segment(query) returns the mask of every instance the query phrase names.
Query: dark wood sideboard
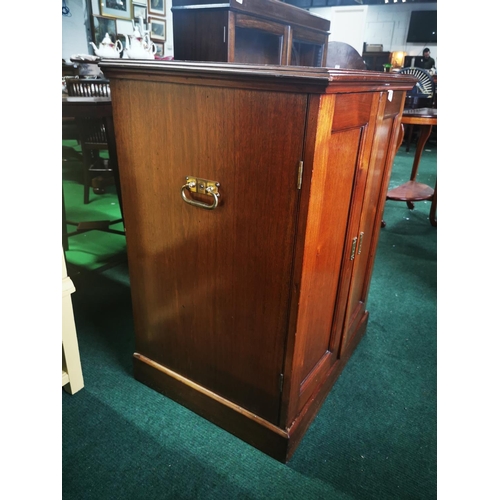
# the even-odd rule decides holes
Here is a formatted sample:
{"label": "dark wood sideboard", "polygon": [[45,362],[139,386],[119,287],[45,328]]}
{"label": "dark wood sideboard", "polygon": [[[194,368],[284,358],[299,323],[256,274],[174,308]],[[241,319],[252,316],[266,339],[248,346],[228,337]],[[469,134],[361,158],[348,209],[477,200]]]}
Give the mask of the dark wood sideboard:
{"label": "dark wood sideboard", "polygon": [[205,0],[172,0],[174,59],[180,60],[311,66],[325,66],[326,60],[330,21],[310,13],[305,10],[277,0],[231,0],[221,3]]}
{"label": "dark wood sideboard", "polygon": [[119,60],[104,60],[100,66],[110,80],[125,221],[135,330],[134,374],[136,379],[182,404],[280,461],[288,461],[366,329],[368,316],[365,307],[406,92],[415,85],[414,77],[365,71],[228,64]]}

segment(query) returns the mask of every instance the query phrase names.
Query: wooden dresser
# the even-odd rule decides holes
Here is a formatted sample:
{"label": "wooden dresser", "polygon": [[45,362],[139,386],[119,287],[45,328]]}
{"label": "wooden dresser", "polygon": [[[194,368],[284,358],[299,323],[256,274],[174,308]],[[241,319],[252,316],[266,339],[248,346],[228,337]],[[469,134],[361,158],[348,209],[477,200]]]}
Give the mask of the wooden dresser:
{"label": "wooden dresser", "polygon": [[388,184],[406,91],[414,87],[414,77],[365,71],[178,62],[109,60],[100,63],[106,76],[110,79],[125,221],[136,338],[135,378],[182,404],[283,462],[289,459],[366,329],[368,314],[365,308]]}
{"label": "wooden dresser", "polygon": [[326,60],[330,21],[310,13],[305,10],[277,0],[230,0],[221,4],[208,0],[172,0],[174,55],[175,60],[207,61],[310,66],[325,66]]}

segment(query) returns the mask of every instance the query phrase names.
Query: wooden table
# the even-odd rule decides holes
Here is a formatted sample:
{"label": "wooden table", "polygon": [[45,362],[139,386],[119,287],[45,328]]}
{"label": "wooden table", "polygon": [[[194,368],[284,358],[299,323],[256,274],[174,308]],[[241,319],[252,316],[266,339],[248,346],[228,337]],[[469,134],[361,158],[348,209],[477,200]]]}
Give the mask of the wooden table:
{"label": "wooden table", "polygon": [[[111,99],[108,97],[66,97],[62,96],[62,117],[89,118],[104,118],[106,130],[108,147],[109,163],[113,172],[120,209],[122,209],[121,192],[116,146]],[[73,235],[92,230],[99,230],[123,235],[124,232],[110,228],[110,226],[124,221],[124,219],[99,221],[71,222],[66,219],[64,197],[63,192],[63,244],[65,249],[69,248],[67,238]],[[66,233],[66,224],[75,225],[77,229],[71,233]]]}
{"label": "wooden table", "polygon": [[437,226],[436,214],[437,204],[437,179],[434,189],[427,185],[416,181],[417,174],[420,161],[424,147],[431,133],[433,126],[437,125],[437,109],[433,108],[419,108],[415,109],[406,109],[403,113],[399,138],[398,149],[403,142],[404,132],[404,125],[416,125],[420,126],[421,130],[417,145],[411,174],[410,181],[388,191],[386,199],[396,201],[405,201],[410,209],[414,208],[413,202],[427,200],[431,200],[430,221],[432,226]]}

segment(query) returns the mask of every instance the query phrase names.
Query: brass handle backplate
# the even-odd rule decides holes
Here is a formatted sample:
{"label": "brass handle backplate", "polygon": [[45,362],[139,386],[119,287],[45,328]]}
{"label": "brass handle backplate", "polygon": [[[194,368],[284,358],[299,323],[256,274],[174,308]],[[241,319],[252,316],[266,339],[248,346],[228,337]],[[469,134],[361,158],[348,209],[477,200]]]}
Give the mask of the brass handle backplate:
{"label": "brass handle backplate", "polygon": [[[181,195],[183,200],[187,203],[191,205],[209,210],[213,210],[218,206],[220,193],[218,189],[220,186],[219,182],[188,176],[186,178],[186,183],[181,188]],[[186,193],[199,193],[213,197],[213,204],[207,204],[193,199]]]}

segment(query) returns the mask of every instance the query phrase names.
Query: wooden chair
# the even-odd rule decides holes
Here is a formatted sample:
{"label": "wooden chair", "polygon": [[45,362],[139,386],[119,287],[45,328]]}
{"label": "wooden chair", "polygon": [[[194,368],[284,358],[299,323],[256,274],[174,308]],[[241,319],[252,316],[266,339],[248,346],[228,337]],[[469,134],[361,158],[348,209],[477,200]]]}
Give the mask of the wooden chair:
{"label": "wooden chair", "polygon": [[[437,79],[426,70],[416,67],[405,67],[400,70],[400,74],[405,74],[414,76],[419,80],[412,90],[407,94],[404,107],[407,109],[432,108],[437,108]],[[406,148],[406,152],[410,152],[410,147],[414,134],[414,125],[410,124],[407,131]]]}
{"label": "wooden chair", "polygon": [[343,42],[333,41],[328,43],[328,49],[327,53],[326,66],[330,68],[353,69],[367,70],[366,65],[362,57],[356,49],[350,45]]}
{"label": "wooden chair", "polygon": [[[104,119],[84,118],[78,118],[74,120],[77,125],[79,140],[82,149],[83,165],[84,204],[90,203],[90,186],[94,187],[94,192],[98,193],[103,191],[103,186],[113,182],[112,174],[113,170],[108,163],[108,160],[101,157],[100,152],[108,149],[107,132]],[[67,79],[66,82],[69,97],[110,97],[109,81],[105,79],[96,78],[94,79]],[[99,182],[94,179],[98,176]]]}

